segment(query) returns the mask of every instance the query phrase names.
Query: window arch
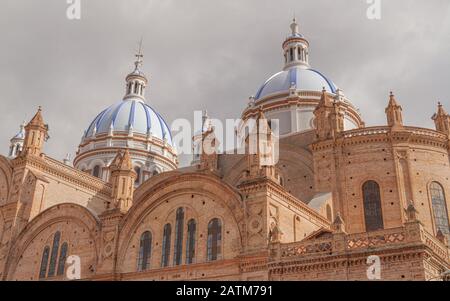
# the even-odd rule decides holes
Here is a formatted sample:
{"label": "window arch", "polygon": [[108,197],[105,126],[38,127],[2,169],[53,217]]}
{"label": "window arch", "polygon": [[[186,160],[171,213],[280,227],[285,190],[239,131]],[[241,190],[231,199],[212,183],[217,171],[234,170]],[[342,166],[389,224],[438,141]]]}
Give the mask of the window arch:
{"label": "window arch", "polygon": [[169,263],[170,250],[171,236],[171,225],[169,224],[167,224],[164,226],[163,235],[162,252],[161,267],[167,267]]}
{"label": "window arch", "polygon": [[65,265],[68,253],[68,243],[64,242],[60,247],[61,236],[61,232],[57,231],[53,237],[53,242],[51,250],[47,244],[44,249],[41,261],[41,265],[39,271],[39,279],[42,279],[55,276],[55,274],[58,276],[63,276],[65,269]]}
{"label": "window arch", "polygon": [[100,167],[101,166],[97,165],[95,166],[94,166],[92,174],[95,177],[100,178],[100,174],[101,172]]}
{"label": "window arch", "polygon": [[208,261],[213,261],[221,258],[221,254],[222,231],[222,227],[221,222],[218,218],[214,218],[209,222],[208,227],[207,250],[207,257]]}
{"label": "window arch", "polygon": [[49,245],[48,247],[47,245],[44,249],[41,261],[39,276],[40,279],[46,278],[47,269],[49,257],[50,249]]}
{"label": "window arch", "polygon": [[448,237],[449,237],[449,225],[448,214],[445,195],[444,190],[441,184],[437,182],[432,182],[430,186],[430,192],[433,212],[436,231],[441,230],[442,233]]}
{"label": "window arch", "polygon": [[196,237],[195,239],[196,233],[196,222],[194,219],[190,219],[187,225],[187,229],[186,250],[186,264],[190,264],[194,263],[195,253],[195,245]]}
{"label": "window arch", "polygon": [[134,168],[134,172],[135,171],[137,175],[135,180],[135,184],[138,185],[140,183],[141,173],[141,168],[137,166]]}
{"label": "window arch", "polygon": [[20,151],[21,151],[21,147],[20,144],[18,144],[16,145],[15,156],[19,155]]}
{"label": "window arch", "polygon": [[138,271],[143,271],[147,270],[150,266],[152,238],[151,232],[147,231],[141,235],[138,262]]}
{"label": "window arch", "polygon": [[174,265],[180,265],[182,262],[182,253],[184,225],[184,208],[181,207],[177,209],[176,213],[175,234],[174,256]]}
{"label": "window arch", "polygon": [[52,248],[51,252],[50,261],[48,272],[48,277],[53,277],[55,274],[57,260],[59,247],[60,239],[60,235],[61,237],[60,231],[56,232],[54,236]]}
{"label": "window arch", "polygon": [[61,247],[58,263],[57,275],[60,276],[64,274],[65,269],[65,265],[67,257],[68,246],[67,242],[64,242]]}
{"label": "window arch", "polygon": [[377,182],[371,180],[363,183],[363,196],[364,212],[366,231],[373,231],[385,228],[384,227],[383,222],[381,202],[380,192],[380,188]]}

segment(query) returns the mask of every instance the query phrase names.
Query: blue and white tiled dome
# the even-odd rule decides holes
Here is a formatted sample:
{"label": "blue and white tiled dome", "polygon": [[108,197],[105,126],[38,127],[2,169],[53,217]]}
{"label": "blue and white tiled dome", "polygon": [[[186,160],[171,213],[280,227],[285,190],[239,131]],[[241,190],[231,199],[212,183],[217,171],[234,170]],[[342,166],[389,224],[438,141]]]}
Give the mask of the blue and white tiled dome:
{"label": "blue and white tiled dome", "polygon": [[288,93],[290,88],[294,85],[297,91],[322,91],[324,86],[328,93],[335,93],[337,89],[336,85],[333,82],[318,71],[313,69],[296,66],[275,74],[266,81],[259,89],[255,97],[256,101],[270,95],[280,93]]}
{"label": "blue and white tiled dome", "polygon": [[163,141],[166,140],[169,145],[173,146],[171,133],[167,124],[161,116],[161,115],[154,110],[142,100],[137,98],[129,98],[115,104],[104,110],[92,121],[85,134],[84,138],[90,138],[96,135],[103,134],[108,134],[111,130],[115,133],[121,132],[128,133],[131,131],[134,134],[149,135],[149,134]]}

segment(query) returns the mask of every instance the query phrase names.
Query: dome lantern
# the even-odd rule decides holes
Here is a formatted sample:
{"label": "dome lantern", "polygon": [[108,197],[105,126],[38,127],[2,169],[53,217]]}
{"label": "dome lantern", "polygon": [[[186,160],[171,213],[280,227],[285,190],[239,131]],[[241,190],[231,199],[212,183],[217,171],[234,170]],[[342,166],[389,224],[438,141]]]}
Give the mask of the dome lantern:
{"label": "dome lantern", "polygon": [[135,68],[133,72],[127,75],[126,80],[126,93],[124,97],[124,101],[130,98],[138,98],[144,101],[145,99],[145,89],[147,85],[148,81],[144,73],[139,69],[142,65],[143,61],[142,46],[142,41],[141,41],[138,52],[136,55]]}
{"label": "dome lantern", "polygon": [[288,69],[295,66],[299,66],[305,68],[309,68],[309,42],[299,32],[299,26],[295,18],[294,19],[290,26],[291,30],[291,33],[283,43],[283,49],[285,61],[284,71]]}
{"label": "dome lantern", "polygon": [[25,127],[26,125],[25,120],[20,126],[20,130],[10,141],[10,145],[9,156],[10,158],[14,158],[18,156],[22,150],[25,136]]}

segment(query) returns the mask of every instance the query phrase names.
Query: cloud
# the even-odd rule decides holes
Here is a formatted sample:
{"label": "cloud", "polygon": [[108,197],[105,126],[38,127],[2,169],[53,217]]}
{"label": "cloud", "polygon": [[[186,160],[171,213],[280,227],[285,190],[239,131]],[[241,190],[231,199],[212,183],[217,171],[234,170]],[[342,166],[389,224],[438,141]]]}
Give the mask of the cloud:
{"label": "cloud", "polygon": [[0,89],[1,93],[0,153],[7,154],[10,138],[16,133],[22,120],[29,120],[39,105],[43,105],[45,121],[50,124],[51,138],[46,146],[46,154],[61,160],[67,152],[74,154],[84,130],[101,110],[121,99],[124,93],[124,78],[131,70],[138,41],[143,35],[145,60],[143,69],[150,79],[147,100],[169,123],[177,118],[193,119],[193,110],[208,109],[212,118],[239,118],[249,98],[267,78],[282,68],[281,43],[289,32],[289,25],[294,11],[300,23],[300,30],[311,40],[311,65],[330,77],[345,93],[360,110],[368,125],[385,124],[384,109],[387,103],[389,90],[393,90],[403,107],[407,124],[428,127],[434,126],[430,120],[439,99],[450,111],[450,96],[447,88],[450,76],[450,4],[447,0],[415,1],[404,0],[392,1],[382,0],[382,17],[380,21],[371,21],[366,18],[367,4],[365,0],[274,1],[262,0],[185,0],[181,1],[151,0],[82,0],[81,21],[69,21],[66,17],[67,4],[63,1],[51,0],[3,0],[0,12]]}

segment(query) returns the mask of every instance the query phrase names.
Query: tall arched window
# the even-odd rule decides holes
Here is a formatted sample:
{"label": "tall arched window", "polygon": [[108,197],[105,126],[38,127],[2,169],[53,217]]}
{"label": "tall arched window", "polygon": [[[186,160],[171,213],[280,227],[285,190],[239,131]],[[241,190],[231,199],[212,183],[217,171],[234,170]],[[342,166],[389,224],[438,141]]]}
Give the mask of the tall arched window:
{"label": "tall arched window", "polygon": [[49,256],[50,251],[50,247],[48,246],[47,245],[44,249],[41,261],[39,276],[40,279],[46,278],[47,269]]}
{"label": "tall arched window", "polygon": [[187,230],[186,251],[186,264],[190,264],[194,263],[195,253],[195,243],[196,227],[196,223],[194,219],[190,219],[187,225]]}
{"label": "tall arched window", "polygon": [[151,251],[152,237],[151,232],[147,231],[141,235],[140,242],[139,254],[138,265],[138,269],[139,271],[143,271],[147,270],[150,266]]}
{"label": "tall arched window", "polygon": [[66,242],[64,242],[61,247],[58,263],[57,275],[60,276],[64,274],[66,259],[67,259],[68,245]]}
{"label": "tall arched window", "polygon": [[430,192],[432,203],[433,212],[436,231],[440,230],[445,235],[450,238],[449,235],[449,225],[448,214],[445,195],[442,185],[437,182],[432,182],[430,186]]}
{"label": "tall arched window", "polygon": [[59,231],[54,234],[52,248],[45,246],[42,257],[41,262],[39,273],[39,278],[41,279],[49,277],[59,276],[63,276],[65,269],[65,265],[68,253],[68,243],[64,242],[60,248],[61,234]]}
{"label": "tall arched window", "polygon": [[181,207],[177,209],[176,214],[175,235],[174,256],[174,265],[180,265],[182,262],[182,252],[184,225],[184,208]]}
{"label": "tall arched window", "polygon": [[208,261],[213,261],[221,258],[221,253],[222,228],[220,220],[218,218],[214,218],[209,222],[208,227],[207,250],[207,257]]}
{"label": "tall arched window", "polygon": [[164,227],[163,233],[162,252],[161,267],[167,267],[169,263],[170,252],[171,234],[171,225],[167,223]]}
{"label": "tall arched window", "polygon": [[54,236],[52,248],[51,252],[50,261],[48,272],[48,277],[53,277],[55,274],[57,260],[59,248],[60,238],[61,235],[59,231],[57,232],[56,232]]}
{"label": "tall arched window", "polygon": [[134,171],[135,171],[137,175],[135,180],[135,184],[138,185],[140,183],[141,173],[141,168],[136,166],[134,169]]}
{"label": "tall arched window", "polygon": [[366,231],[374,231],[384,228],[383,221],[380,192],[380,188],[377,182],[373,181],[366,181],[363,186],[363,196],[364,212]]}
{"label": "tall arched window", "polygon": [[100,167],[101,166],[97,165],[95,166],[94,166],[92,175],[95,177],[100,178]]}

